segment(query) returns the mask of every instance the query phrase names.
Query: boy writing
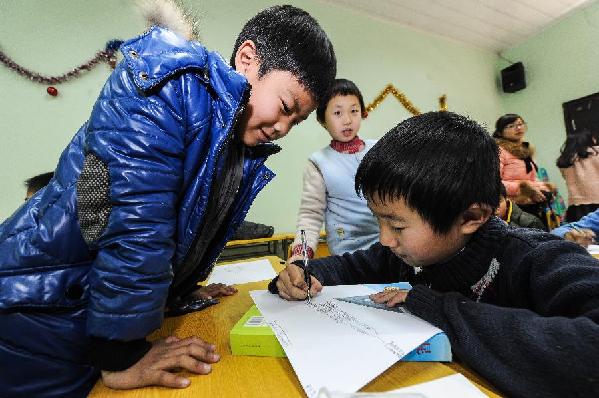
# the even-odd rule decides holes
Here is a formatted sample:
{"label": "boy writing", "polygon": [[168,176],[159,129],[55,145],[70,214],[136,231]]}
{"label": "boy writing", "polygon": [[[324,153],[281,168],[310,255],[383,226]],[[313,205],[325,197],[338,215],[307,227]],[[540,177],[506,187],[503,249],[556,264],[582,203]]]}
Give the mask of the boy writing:
{"label": "boy writing", "polygon": [[266,158],[280,149],[270,141],[281,138],[310,114],[335,80],[336,62],[333,48],[324,31],[307,12],[291,6],[275,6],[263,11],[248,21],[237,38],[229,67],[219,55],[158,27],[120,47],[125,57],[107,81],[88,119],[62,154],[54,177],[47,187],[16,211],[0,228],[0,363],[7,364],[0,373],[0,390],[3,396],[85,397],[101,373],[104,384],[117,389],[156,385],[185,388],[191,381],[171,372],[175,368],[205,375],[219,359],[214,347],[196,337],[181,340],[173,336],[151,344],[144,338],[161,324],[165,308],[176,307],[201,294],[196,284],[207,277],[225,243],[243,219],[256,195],[274,176],[264,165]]}
{"label": "boy writing", "polygon": [[[462,116],[446,112],[425,114],[405,120],[385,135],[365,156],[356,174],[356,190],[364,195],[380,226],[380,242],[366,250],[340,256],[312,260],[312,295],[327,285],[408,281],[414,286],[408,293],[388,291],[372,295],[374,301],[392,306],[402,303],[410,312],[442,329],[448,335],[455,355],[509,396],[597,396],[599,391],[599,268],[596,261],[580,246],[534,229],[509,228],[493,215],[498,204],[500,183],[497,146],[483,128]],[[288,300],[304,299],[307,294],[302,269],[290,263],[268,288]]]}

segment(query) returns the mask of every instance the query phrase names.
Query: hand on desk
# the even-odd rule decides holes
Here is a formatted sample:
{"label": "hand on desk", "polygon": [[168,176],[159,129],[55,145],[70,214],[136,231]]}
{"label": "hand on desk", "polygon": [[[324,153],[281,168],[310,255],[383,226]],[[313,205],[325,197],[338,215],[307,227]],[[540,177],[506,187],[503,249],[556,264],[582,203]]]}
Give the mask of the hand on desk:
{"label": "hand on desk", "polygon": [[[296,300],[305,300],[307,297],[307,285],[304,279],[304,273],[303,269],[291,263],[304,257],[298,256],[294,256],[289,259],[286,267],[279,275],[276,284],[279,296],[287,300],[293,301]],[[313,275],[311,278],[311,287],[310,291],[312,298],[322,290],[322,285]]]}
{"label": "hand on desk", "polygon": [[172,373],[178,369],[184,369],[197,374],[207,374],[211,372],[211,364],[219,361],[220,357],[216,351],[216,347],[196,337],[180,339],[175,336],[171,336],[154,342],[152,348],[136,363],[128,369],[121,371],[102,371],[102,382],[108,387],[114,389],[130,389],[148,386],[161,386],[175,388],[184,388],[190,385],[190,379]]}
{"label": "hand on desk", "polygon": [[592,230],[588,229],[573,229],[568,232],[564,234],[564,239],[574,242],[586,248],[587,247],[594,242],[595,238],[595,234]]}
{"label": "hand on desk", "polygon": [[207,299],[225,296],[230,296],[238,292],[235,287],[223,284],[224,283],[217,283],[201,287],[193,292],[193,296],[200,299]]}
{"label": "hand on desk", "polygon": [[389,289],[369,296],[376,303],[386,303],[387,307],[393,307],[404,302],[405,302],[407,295],[409,291],[401,289]]}

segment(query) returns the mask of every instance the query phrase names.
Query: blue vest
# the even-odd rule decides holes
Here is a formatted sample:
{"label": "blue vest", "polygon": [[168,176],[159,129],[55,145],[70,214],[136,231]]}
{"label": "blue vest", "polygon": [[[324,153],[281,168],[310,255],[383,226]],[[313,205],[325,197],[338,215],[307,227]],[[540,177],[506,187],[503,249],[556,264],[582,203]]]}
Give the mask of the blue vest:
{"label": "blue vest", "polygon": [[378,223],[368,207],[365,199],[357,195],[355,191],[355,177],[358,166],[365,154],[375,144],[377,140],[365,140],[365,149],[355,154],[346,154],[338,152],[329,146],[311,155],[310,159],[319,169],[324,179],[327,191],[326,195],[327,205],[325,216],[325,227],[327,235],[327,241],[331,254],[336,255],[367,248],[378,241],[379,235]]}

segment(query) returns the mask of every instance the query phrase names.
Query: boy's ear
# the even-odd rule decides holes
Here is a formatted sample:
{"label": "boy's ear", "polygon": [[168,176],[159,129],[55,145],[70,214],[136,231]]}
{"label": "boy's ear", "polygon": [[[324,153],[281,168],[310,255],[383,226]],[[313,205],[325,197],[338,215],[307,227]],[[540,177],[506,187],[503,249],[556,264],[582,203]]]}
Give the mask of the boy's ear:
{"label": "boy's ear", "polygon": [[246,40],[238,47],[235,58],[235,70],[247,76],[251,72],[255,70],[256,74],[259,66],[255,43],[251,40]]}
{"label": "boy's ear", "polygon": [[469,208],[464,211],[461,218],[461,222],[460,229],[463,234],[471,234],[477,231],[493,214],[491,207],[487,205],[476,204],[472,204]]}

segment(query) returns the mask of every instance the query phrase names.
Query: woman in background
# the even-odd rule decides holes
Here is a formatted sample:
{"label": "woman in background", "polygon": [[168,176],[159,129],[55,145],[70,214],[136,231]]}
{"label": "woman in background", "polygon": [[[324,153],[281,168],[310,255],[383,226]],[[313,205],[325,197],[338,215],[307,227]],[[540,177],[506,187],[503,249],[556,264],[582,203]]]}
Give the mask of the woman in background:
{"label": "woman in background", "polygon": [[527,125],[521,116],[516,114],[507,114],[500,117],[496,122],[496,128],[493,135],[499,147],[500,171],[502,181],[507,191],[507,198],[518,205],[524,211],[545,220],[544,213],[548,198],[555,192],[555,184],[539,181],[536,175],[538,168],[533,159],[535,151],[533,145],[523,140],[527,129]]}

